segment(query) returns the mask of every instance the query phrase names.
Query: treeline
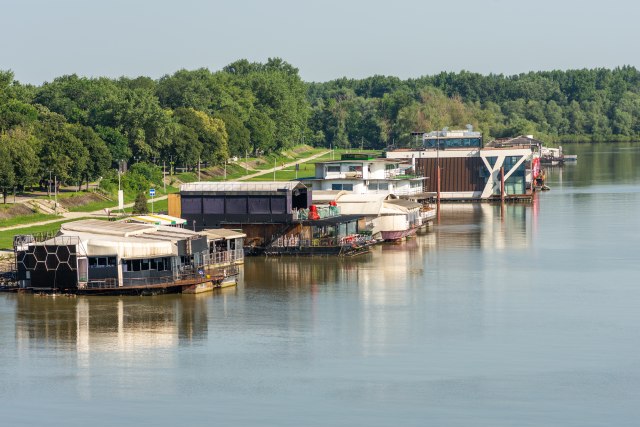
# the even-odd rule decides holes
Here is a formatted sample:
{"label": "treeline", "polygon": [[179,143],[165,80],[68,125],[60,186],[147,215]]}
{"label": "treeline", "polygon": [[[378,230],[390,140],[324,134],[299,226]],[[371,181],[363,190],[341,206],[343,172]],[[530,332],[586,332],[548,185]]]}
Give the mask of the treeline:
{"label": "treeline", "polygon": [[359,80],[344,78],[325,83],[310,83],[308,94],[312,109],[309,125],[315,136],[315,141],[323,141],[334,146],[363,146],[367,148],[378,148],[395,144],[413,144],[410,132],[438,130],[445,127],[462,129],[467,123],[482,131],[486,139],[531,134],[547,142],[633,140],[640,140],[640,73],[633,67],[604,69],[534,72],[512,76],[476,74],[464,71],[459,73],[445,73],[402,81],[396,77],[376,76]]}
{"label": "treeline", "polygon": [[640,73],[633,67],[605,69],[535,72],[513,76],[483,75],[468,72],[446,73],[405,80],[394,77],[378,76],[358,80],[345,78],[323,83],[304,83],[292,65],[276,58],[262,64],[239,60],[216,72],[200,69],[192,71],[182,70],[155,80],[146,77],[113,79],[64,76],[39,86],[19,84],[10,71],[0,71],[0,186],[3,190],[33,186],[51,174],[69,185],[98,179],[121,160],[193,167],[200,161],[217,164],[230,157],[279,151],[300,143],[329,147],[357,147],[381,149],[391,145],[410,145],[416,142],[409,133],[461,127],[470,124],[484,133],[485,139],[530,134],[548,142],[622,140],[640,140]]}
{"label": "treeline", "polygon": [[120,161],[141,162],[192,167],[200,161],[218,165],[232,155],[244,155],[248,152],[260,153],[283,149],[300,143],[307,125],[309,111],[305,86],[298,74],[298,70],[280,59],[271,59],[264,64],[238,60],[217,73],[204,69],[192,71],[182,70],[156,81],[145,77],[112,79],[63,76],[41,86],[23,85],[15,81],[12,72],[0,72],[0,188],[4,192],[35,185],[52,174],[68,185],[95,180]]}

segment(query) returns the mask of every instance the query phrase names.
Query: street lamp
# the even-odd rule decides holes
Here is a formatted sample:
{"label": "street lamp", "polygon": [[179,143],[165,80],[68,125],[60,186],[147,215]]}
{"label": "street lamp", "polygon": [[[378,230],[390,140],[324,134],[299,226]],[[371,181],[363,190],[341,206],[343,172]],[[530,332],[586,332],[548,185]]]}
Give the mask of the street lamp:
{"label": "street lamp", "polygon": [[50,198],[50,192],[52,177],[52,171],[53,170],[49,169],[49,179],[47,185],[48,195],[49,200]]}

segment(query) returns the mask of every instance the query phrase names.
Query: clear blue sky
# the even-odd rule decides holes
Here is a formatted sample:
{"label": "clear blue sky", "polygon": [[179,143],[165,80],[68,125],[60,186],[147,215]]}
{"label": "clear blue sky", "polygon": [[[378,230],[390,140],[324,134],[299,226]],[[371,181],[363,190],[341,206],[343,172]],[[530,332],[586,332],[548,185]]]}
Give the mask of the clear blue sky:
{"label": "clear blue sky", "polygon": [[263,62],[269,57],[280,57],[297,67],[304,81],[325,81],[340,77],[362,78],[376,74],[393,75],[403,78],[434,74],[443,71],[466,70],[483,73],[515,74],[528,71],[632,65],[640,68],[638,21],[640,2],[636,0],[580,1],[548,0],[407,0],[369,1],[241,0],[231,1],[211,0],[0,0],[0,69],[12,69],[20,82],[39,84],[65,74],[75,73],[85,76],[147,76],[157,78],[183,68],[190,69],[205,67],[215,71],[238,59]]}

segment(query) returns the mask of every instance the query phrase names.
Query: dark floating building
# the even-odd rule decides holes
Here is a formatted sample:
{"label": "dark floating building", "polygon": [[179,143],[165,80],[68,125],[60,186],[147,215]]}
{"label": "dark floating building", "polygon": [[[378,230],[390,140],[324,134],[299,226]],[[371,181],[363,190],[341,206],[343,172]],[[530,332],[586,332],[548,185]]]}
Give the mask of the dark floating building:
{"label": "dark floating building", "polygon": [[[83,294],[118,294],[169,293],[174,292],[197,293],[236,283],[237,269],[232,261],[237,258],[236,252],[224,256],[219,253],[224,249],[221,245],[210,245],[207,235],[182,228],[138,223],[114,222],[95,220],[82,220],[63,224],[55,237],[38,243],[32,236],[15,236],[14,243],[18,286],[23,289],[46,292],[69,292]],[[224,263],[216,261],[224,258]]]}
{"label": "dark floating building", "polygon": [[209,228],[222,228],[242,230],[246,235],[246,248],[249,253],[311,255],[348,255],[365,252],[368,238],[360,232],[359,223],[360,216],[342,216],[339,209],[320,209],[312,204],[312,191],[299,181],[276,181],[274,182],[199,182],[181,185],[180,195],[171,195],[169,202],[169,215],[184,217],[188,222],[188,227],[197,230],[205,230]]}

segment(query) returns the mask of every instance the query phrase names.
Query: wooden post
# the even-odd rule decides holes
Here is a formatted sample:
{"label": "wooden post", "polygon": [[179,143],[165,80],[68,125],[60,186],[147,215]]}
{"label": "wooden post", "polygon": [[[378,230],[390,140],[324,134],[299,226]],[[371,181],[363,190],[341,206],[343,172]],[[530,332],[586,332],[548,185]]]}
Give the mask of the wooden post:
{"label": "wooden post", "polygon": [[436,169],[437,193],[437,202],[438,206],[440,204],[441,190],[441,170],[439,164]]}
{"label": "wooden post", "polygon": [[504,202],[505,200],[505,188],[504,171],[504,167],[501,167],[500,169],[501,181],[501,202]]}

